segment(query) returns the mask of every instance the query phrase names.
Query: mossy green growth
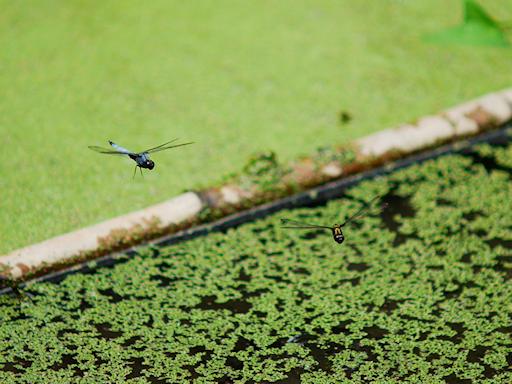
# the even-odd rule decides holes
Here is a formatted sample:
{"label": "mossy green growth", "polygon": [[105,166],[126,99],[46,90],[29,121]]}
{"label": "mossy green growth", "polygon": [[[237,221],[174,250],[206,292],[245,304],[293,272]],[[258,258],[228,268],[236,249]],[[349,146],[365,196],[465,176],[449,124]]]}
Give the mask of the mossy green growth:
{"label": "mossy green growth", "polygon": [[[251,152],[274,150],[284,164],[325,144],[344,145],[354,139],[440,110],[512,84],[512,50],[424,44],[421,35],[458,23],[459,0],[315,0],[276,0],[263,4],[258,1],[183,1],[153,0],[142,5],[141,1],[20,1],[0,0],[0,133],[3,160],[0,165],[0,254],[79,228],[155,204],[188,190],[211,185],[224,175],[239,171]],[[132,180],[133,161],[98,155],[86,148],[90,145],[107,145],[108,138],[135,151],[149,148],[177,137],[196,144],[155,155],[156,169]],[[512,20],[512,3],[502,0],[485,0],[485,9],[504,20]],[[349,124],[339,125],[340,109],[354,117]]]}
{"label": "mossy green growth", "polygon": [[[512,146],[498,147],[483,146],[470,155],[453,155],[426,162],[377,179],[366,181],[347,191],[346,196],[323,206],[286,211],[224,233],[218,233],[161,249],[149,247],[133,258],[123,258],[115,266],[69,276],[59,284],[41,283],[29,287],[34,303],[0,297],[0,356],[0,382],[7,383],[247,383],[508,383],[512,382],[512,283],[512,217],[509,200],[512,193]],[[340,222],[377,194],[390,205],[382,211],[372,213],[345,228],[346,242],[340,246],[333,241],[328,231],[316,230],[299,231],[280,228],[280,217],[325,224]]]}
{"label": "mossy green growth", "polygon": [[242,170],[242,173],[237,177],[241,187],[245,189],[250,189],[253,187],[262,192],[275,190],[278,187],[284,175],[288,172],[285,167],[279,163],[277,156],[275,152],[270,151],[252,155],[248,160]]}

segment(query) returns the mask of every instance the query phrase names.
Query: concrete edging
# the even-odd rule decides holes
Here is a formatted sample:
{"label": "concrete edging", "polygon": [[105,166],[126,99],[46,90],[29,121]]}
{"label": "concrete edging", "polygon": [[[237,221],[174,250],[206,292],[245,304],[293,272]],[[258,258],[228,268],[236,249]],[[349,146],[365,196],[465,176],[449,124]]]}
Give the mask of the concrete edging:
{"label": "concrete edging", "polygon": [[[183,225],[189,227],[200,222],[200,214],[205,208],[216,209],[221,207],[228,213],[242,210],[252,205],[243,203],[258,197],[259,190],[243,188],[235,183],[198,192],[188,192],[156,205],[91,226],[46,240],[42,242],[19,249],[0,257],[0,277],[16,279],[23,279],[36,274],[43,269],[58,265],[70,265],[80,256],[93,255],[99,249],[104,249],[108,254],[109,238],[119,233],[160,233],[154,229],[162,230]],[[302,174],[292,174],[285,176],[289,183],[293,183],[304,190],[310,187],[355,174],[376,164],[381,165],[388,161],[397,159],[428,148],[456,140],[462,137],[469,137],[499,126],[512,120],[512,88],[498,92],[492,93],[448,109],[437,115],[423,117],[415,123],[383,130],[354,141],[350,147],[356,157],[347,163],[331,161],[318,167],[308,160],[295,164]],[[137,238],[132,245],[137,244]]]}

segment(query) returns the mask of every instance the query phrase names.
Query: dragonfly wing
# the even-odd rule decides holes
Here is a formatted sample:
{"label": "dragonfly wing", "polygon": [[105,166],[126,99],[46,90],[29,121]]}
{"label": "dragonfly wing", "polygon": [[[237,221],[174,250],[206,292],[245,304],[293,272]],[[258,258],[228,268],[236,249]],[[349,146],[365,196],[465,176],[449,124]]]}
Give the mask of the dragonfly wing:
{"label": "dragonfly wing", "polygon": [[[368,202],[354,214],[347,219],[345,221],[341,226],[342,227],[349,223],[350,222],[362,216],[367,213],[367,211],[371,209],[372,208],[372,204],[376,199],[382,197],[378,195],[373,198]],[[382,208],[385,207],[386,204],[382,204]]]}
{"label": "dragonfly wing", "polygon": [[282,228],[286,228],[293,229],[291,228],[302,229],[332,229],[332,228],[328,226],[324,226],[313,224],[305,223],[293,220],[287,219],[281,219],[282,224],[291,224],[289,225],[282,226]]}
{"label": "dragonfly wing", "polygon": [[193,142],[189,142],[187,143],[165,146],[149,150],[145,151],[145,153],[154,153],[160,151],[165,150],[182,146],[193,144]]}
{"label": "dragonfly wing", "polygon": [[142,152],[150,153],[150,151],[153,151],[157,149],[168,145],[180,139],[177,138],[170,141],[155,147],[148,149]]}
{"label": "dragonfly wing", "polygon": [[109,143],[115,150],[119,152],[127,155],[132,154],[134,154],[134,152],[130,151],[127,149],[122,147],[111,141],[109,141]]}
{"label": "dragonfly wing", "polygon": [[126,155],[126,153],[121,152],[105,148],[96,146],[88,146],[88,148],[99,153],[105,154],[120,155]]}

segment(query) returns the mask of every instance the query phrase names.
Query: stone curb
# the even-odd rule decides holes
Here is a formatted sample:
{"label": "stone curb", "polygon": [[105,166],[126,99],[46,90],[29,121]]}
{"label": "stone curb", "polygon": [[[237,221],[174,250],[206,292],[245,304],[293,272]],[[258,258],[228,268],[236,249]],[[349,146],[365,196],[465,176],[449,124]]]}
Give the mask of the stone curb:
{"label": "stone curb", "polygon": [[66,260],[73,258],[88,251],[92,251],[102,246],[103,240],[111,235],[113,231],[137,229],[143,231],[148,229],[152,225],[157,224],[165,227],[173,224],[177,224],[194,217],[199,213],[202,207],[202,203],[197,195],[191,191],[159,204],[137,211],[91,226],[75,231],[26,247],[16,250],[7,255],[0,257],[0,267],[5,265],[13,278],[21,278],[28,273],[38,269],[39,267],[62,263]]}
{"label": "stone curb", "polygon": [[[65,266],[84,259],[89,259],[148,240],[146,233],[153,237],[188,227],[201,222],[200,213],[206,209],[215,210],[221,209],[220,215],[224,215],[256,205],[264,199],[256,187],[247,188],[231,183],[227,185],[198,192],[188,192],[159,204],[29,246],[19,249],[0,257],[0,277],[16,279],[24,279],[58,266]],[[446,110],[437,115],[423,117],[413,124],[407,124],[394,128],[386,129],[354,141],[350,147],[355,156],[348,162],[331,161],[319,166],[309,159],[294,164],[292,172],[282,178],[284,185],[294,185],[295,191],[292,187],[285,190],[288,195],[300,190],[358,173],[362,170],[394,160],[431,147],[453,141],[463,137],[469,137],[499,126],[512,120],[512,88],[489,94]],[[267,196],[267,201],[275,196]],[[127,235],[133,236],[127,239]]]}

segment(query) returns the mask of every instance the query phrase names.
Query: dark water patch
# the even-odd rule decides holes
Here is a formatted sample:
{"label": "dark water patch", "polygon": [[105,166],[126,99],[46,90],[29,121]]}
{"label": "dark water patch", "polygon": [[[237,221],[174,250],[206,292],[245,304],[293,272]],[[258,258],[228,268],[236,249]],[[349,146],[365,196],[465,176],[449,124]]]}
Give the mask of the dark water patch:
{"label": "dark water patch", "polygon": [[355,277],[353,278],[346,278],[338,280],[338,282],[333,285],[333,288],[338,288],[342,286],[347,283],[349,283],[353,286],[356,286],[360,284],[361,277]]}
{"label": "dark water patch", "polygon": [[109,328],[111,328],[111,324],[107,322],[103,322],[105,323],[98,323],[94,324],[94,326],[100,335],[98,336],[100,337],[109,340],[115,339],[122,336],[123,332],[119,331],[114,331]]}
{"label": "dark water patch", "polygon": [[154,266],[161,272],[165,272],[170,269],[174,267],[173,265],[165,261],[163,261],[159,263]]}
{"label": "dark water patch", "polygon": [[245,254],[242,254],[237,257],[238,258],[233,259],[233,264],[238,264],[248,259],[249,259],[249,255]]}
{"label": "dark water patch", "polygon": [[421,331],[417,339],[419,341],[423,341],[427,339],[430,335],[430,331]]}
{"label": "dark water patch", "polygon": [[54,317],[49,321],[52,323],[58,323],[63,322],[65,321],[63,317],[64,316],[58,315]]}
{"label": "dark water patch", "polygon": [[273,382],[276,384],[294,384],[301,383],[301,374],[304,373],[304,369],[300,367],[294,367],[296,368],[292,368],[287,374],[287,378]]}
{"label": "dark water patch", "polygon": [[512,239],[493,238],[488,240],[484,240],[491,248],[495,248],[499,246],[509,250],[512,250]]}
{"label": "dark water patch", "polygon": [[342,351],[344,348],[342,345],[331,342],[324,346],[313,344],[306,344],[310,351],[310,354],[317,363],[318,364],[318,368],[326,372],[332,372],[332,363],[329,358]]}
{"label": "dark water patch", "polygon": [[460,261],[467,264],[471,264],[471,258],[473,254],[474,253],[468,252],[461,257]]}
{"label": "dark water patch", "polygon": [[279,275],[264,275],[265,278],[281,283],[291,284],[292,282],[291,280],[283,277]]}
{"label": "dark water patch", "polygon": [[366,308],[366,312],[368,313],[372,313],[374,310],[376,306],[374,305],[376,304],[370,303],[364,303],[366,304],[362,304],[364,305],[362,306]]}
{"label": "dark water patch", "polygon": [[446,324],[456,333],[453,336],[441,335],[436,338],[440,340],[450,341],[456,344],[460,344],[464,337],[465,328],[463,324],[463,323],[450,322],[446,322]]}
{"label": "dark water patch", "polygon": [[[223,376],[215,381],[219,384],[235,384],[235,380],[231,379],[227,374]],[[248,384],[254,384],[256,383],[252,380],[248,380],[244,382]]]}
{"label": "dark water patch", "polygon": [[346,320],[338,322],[338,325],[334,326],[331,328],[331,332],[334,334],[339,334],[343,333],[344,334],[348,332],[350,332],[349,331],[347,327],[351,324],[354,322],[351,320]]}
{"label": "dark water patch", "polygon": [[497,256],[496,259],[498,262],[503,263],[512,263],[512,253],[511,255],[501,256]]}
{"label": "dark water patch", "polygon": [[257,317],[261,319],[265,319],[266,318],[268,314],[265,312],[260,311],[256,310],[257,311],[253,311],[252,314]]}
{"label": "dark water patch", "polygon": [[474,349],[469,351],[468,352],[466,359],[468,362],[481,364],[486,352],[490,350],[491,349],[490,347],[482,346],[478,346]]}
{"label": "dark water patch", "polygon": [[379,340],[386,336],[389,332],[388,330],[381,328],[377,326],[372,326],[370,327],[364,327],[362,330],[366,333],[368,338]]}
{"label": "dark water patch", "polygon": [[361,345],[361,340],[354,340],[354,341],[350,347],[350,349],[351,349],[358,352],[364,352],[367,356],[367,360],[376,362],[378,356],[369,345]]}
{"label": "dark water patch", "polygon": [[192,347],[189,347],[189,353],[194,355],[200,353],[206,352],[206,348],[204,346],[200,345]]}
{"label": "dark water patch", "polygon": [[438,360],[441,356],[437,353],[433,352],[434,353],[430,353],[425,357],[426,361],[431,362],[434,360]]}
{"label": "dark water patch", "polygon": [[245,289],[242,290],[242,297],[245,301],[246,300],[253,297],[258,297],[265,293],[270,292],[270,289],[268,288],[259,288],[253,291],[249,291]]}
{"label": "dark water patch", "polygon": [[[23,374],[27,368],[31,367],[32,363],[32,361],[17,358],[15,362],[9,362],[3,363],[0,368],[1,371],[14,373],[15,374]],[[19,369],[18,366],[22,366]]]}
{"label": "dark water patch", "polygon": [[472,380],[468,379],[462,379],[457,376],[453,373],[444,377],[445,383],[450,384],[471,384],[472,382]]}
{"label": "dark water patch", "polygon": [[121,344],[119,344],[123,347],[129,347],[133,345],[138,341],[142,340],[142,337],[140,336],[132,336],[126,340]]}
{"label": "dark water patch", "polygon": [[472,161],[474,165],[482,165],[485,169],[488,174],[492,173],[494,171],[502,171],[508,174],[508,176],[512,178],[512,167],[507,166],[502,164],[498,162],[494,156],[483,155],[477,152],[473,152],[466,154]]}
{"label": "dark water patch", "polygon": [[246,282],[250,282],[252,278],[249,274],[246,273],[245,268],[240,268],[238,278],[237,276],[236,280]]}
{"label": "dark water patch", "polygon": [[444,290],[444,297],[445,299],[449,299],[458,298],[462,292],[463,292],[464,288],[462,285],[458,285],[458,287],[454,290],[449,290],[451,291]]}
{"label": "dark water patch", "polygon": [[385,301],[380,308],[380,311],[385,312],[387,315],[391,315],[398,307],[401,303],[405,302],[405,300],[398,300],[386,299]]}
{"label": "dark water patch", "polygon": [[279,298],[277,298],[275,308],[280,312],[284,311],[284,308],[286,303],[283,299]]}
{"label": "dark water patch", "polygon": [[150,314],[147,316],[149,317],[147,321],[143,322],[142,325],[149,328],[152,328],[154,323],[154,319],[152,315]]}
{"label": "dark water patch", "polygon": [[238,359],[238,358],[234,356],[230,356],[226,358],[226,360],[225,364],[235,370],[242,370],[244,366],[243,362]]}
{"label": "dark water patch", "polygon": [[253,341],[246,338],[242,336],[238,336],[237,340],[234,346],[233,351],[234,352],[245,350],[250,347],[257,349],[257,346]]}
{"label": "dark water patch", "polygon": [[67,334],[78,334],[80,333],[78,330],[69,328],[65,328],[67,329],[62,329],[57,332],[56,336],[60,339]]}
{"label": "dark water patch", "polygon": [[437,198],[436,201],[436,205],[439,206],[444,206],[453,207],[457,206],[451,201],[443,198]]}
{"label": "dark water patch", "polygon": [[94,308],[95,307],[86,300],[87,299],[82,298],[80,302],[79,309],[82,312],[88,309]]}
{"label": "dark water patch", "polygon": [[193,355],[200,354],[201,354],[201,359],[198,364],[197,366],[202,364],[205,365],[211,357],[213,353],[213,351],[207,349],[203,346],[196,346],[194,347],[190,347],[189,349],[189,353]]}
{"label": "dark water patch", "polygon": [[262,237],[258,237],[258,241],[259,241],[261,245],[265,246],[268,242],[268,240],[267,239]]}
{"label": "dark water patch", "polygon": [[[55,371],[64,370],[62,369],[67,369],[71,366],[75,366],[78,365],[78,362],[73,354],[64,354],[61,356],[61,360],[60,362],[56,362],[51,366],[49,368]],[[84,372],[80,369],[78,367],[74,367],[74,376],[80,377],[84,377]]]}
{"label": "dark water patch", "polygon": [[192,365],[183,365],[182,368],[186,369],[189,373],[190,374],[189,379],[193,379],[192,380],[199,378],[199,374],[196,370],[196,366]]}
{"label": "dark water patch", "polygon": [[194,307],[196,308],[206,310],[215,310],[226,309],[234,313],[246,313],[252,308],[252,304],[244,300],[240,299],[232,299],[227,301],[223,303],[216,303],[217,295],[208,295],[202,297],[201,302]]}
{"label": "dark water patch", "polygon": [[94,365],[97,367],[99,367],[103,365],[108,363],[110,361],[108,360],[102,359],[99,355],[99,353],[95,351],[93,351],[92,354],[94,357]]}
{"label": "dark water patch", "polygon": [[495,329],[495,331],[507,334],[511,334],[512,336],[512,326],[503,326]]}
{"label": "dark water patch", "polygon": [[1,370],[5,372],[11,372],[15,374],[21,374],[25,372],[25,370],[23,369],[17,368],[14,363],[4,363],[0,369]]}
{"label": "dark water patch", "polygon": [[142,372],[150,368],[151,368],[151,366],[144,364],[144,359],[140,357],[134,357],[127,360],[127,364],[131,369],[131,373],[125,376],[126,381],[127,380],[141,377],[142,376]]}
{"label": "dark water patch", "polygon": [[480,217],[484,217],[486,216],[483,211],[479,210],[471,210],[471,211],[462,215],[463,219],[469,222],[471,222],[475,220]]}
{"label": "dark water patch", "polygon": [[311,272],[305,268],[301,267],[299,267],[292,270],[292,272],[296,274],[309,275],[307,276],[311,275]]}
{"label": "dark water patch", "polygon": [[348,270],[350,271],[354,271],[363,272],[371,267],[368,264],[364,263],[349,263],[347,267]]}
{"label": "dark water patch", "polygon": [[300,300],[296,300],[296,301],[298,305],[302,304],[307,301],[311,299],[314,296],[304,293],[303,291],[299,290],[298,292],[297,290],[297,295],[299,299]]}
{"label": "dark water patch", "polygon": [[168,287],[172,284],[178,281],[183,280],[181,278],[164,276],[165,275],[154,275],[150,276],[150,281],[159,281],[158,287]]}
{"label": "dark water patch", "polygon": [[109,298],[109,302],[112,303],[117,303],[123,300],[124,299],[123,296],[122,296],[115,292],[113,288],[109,288],[107,289],[98,289],[98,292],[104,296],[110,297]]}
{"label": "dark water patch", "polygon": [[[510,261],[508,261],[509,256],[498,256],[497,258],[498,262],[497,264],[493,266],[493,270],[501,274],[506,281],[507,279],[507,281],[512,279],[512,267],[509,267],[504,264],[506,263],[510,265]],[[503,261],[504,258],[507,261]]]}

